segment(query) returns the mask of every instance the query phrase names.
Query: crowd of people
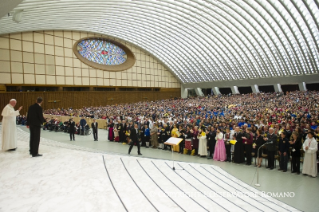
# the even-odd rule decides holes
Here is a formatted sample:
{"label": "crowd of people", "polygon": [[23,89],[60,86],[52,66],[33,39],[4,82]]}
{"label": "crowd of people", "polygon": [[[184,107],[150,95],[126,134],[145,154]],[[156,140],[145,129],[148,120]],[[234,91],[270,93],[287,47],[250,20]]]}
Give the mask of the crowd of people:
{"label": "crowd of people", "polygon": [[[180,153],[204,156],[222,161],[232,161],[236,163],[245,163],[250,166],[253,154],[256,158],[256,166],[261,167],[263,157],[267,157],[268,164],[266,168],[273,169],[276,157],[280,162],[280,170],[287,172],[287,163],[291,158],[292,164],[292,172],[300,174],[300,159],[303,158],[303,173],[315,177],[317,173],[317,154],[319,134],[319,91],[296,91],[284,93],[265,93],[238,95],[222,95],[190,98],[184,99],[172,99],[156,101],[94,107],[84,107],[80,109],[69,108],[65,109],[51,109],[44,111],[45,114],[60,115],[105,119],[108,125],[108,140],[123,143],[130,143],[132,139],[131,132],[134,128],[138,129],[138,137],[142,147],[149,147],[165,149],[170,149],[164,142],[171,137],[178,137],[183,140],[175,151]],[[308,163],[313,165],[309,168]]]}
{"label": "crowd of people", "polygon": [[48,130],[50,131],[71,133],[81,135],[86,135],[90,134],[90,128],[83,116],[82,119],[77,123],[75,123],[71,117],[68,121],[62,121],[57,118],[52,117],[50,118],[46,118],[44,123],[43,124],[43,130]]}

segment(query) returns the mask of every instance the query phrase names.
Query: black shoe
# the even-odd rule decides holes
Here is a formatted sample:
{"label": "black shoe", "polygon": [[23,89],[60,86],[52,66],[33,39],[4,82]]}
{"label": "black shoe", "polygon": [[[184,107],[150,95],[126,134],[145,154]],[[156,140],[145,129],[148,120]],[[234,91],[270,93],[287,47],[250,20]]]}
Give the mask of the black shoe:
{"label": "black shoe", "polygon": [[32,155],[32,157],[41,157],[42,155],[43,154],[39,154],[35,155]]}
{"label": "black shoe", "polygon": [[7,151],[14,151],[18,148],[12,148],[14,149],[10,149]]}
{"label": "black shoe", "polygon": [[287,170],[283,170],[283,172],[287,172]]}
{"label": "black shoe", "polygon": [[130,151],[127,153],[130,154]]}
{"label": "black shoe", "polygon": [[278,171],[282,171],[282,169],[278,169]]}
{"label": "black shoe", "polygon": [[269,169],[271,170],[275,169],[273,168],[273,167]]}
{"label": "black shoe", "polygon": [[143,155],[140,153],[138,153],[138,155]]}

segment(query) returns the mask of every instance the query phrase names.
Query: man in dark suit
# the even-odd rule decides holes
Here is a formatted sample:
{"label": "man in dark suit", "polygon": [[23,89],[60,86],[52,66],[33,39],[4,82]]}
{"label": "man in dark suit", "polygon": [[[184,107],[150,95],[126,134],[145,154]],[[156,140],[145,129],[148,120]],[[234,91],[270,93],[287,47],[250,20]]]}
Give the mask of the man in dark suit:
{"label": "man in dark suit", "polygon": [[38,147],[39,149],[41,127],[45,121],[44,116],[43,118],[43,113],[41,105],[43,101],[42,97],[38,97],[36,103],[30,106],[28,110],[27,119],[27,126],[29,127],[30,133],[30,153],[33,157],[37,157],[42,156],[42,155],[38,153]]}
{"label": "man in dark suit", "polygon": [[[166,138],[165,136],[164,141],[165,139],[164,143],[171,137],[171,130],[169,125],[165,124],[164,125],[165,130],[164,128],[164,130],[166,134]],[[170,145],[166,145],[164,144],[164,150],[167,150],[168,147],[172,148],[171,147]]]}
{"label": "man in dark suit", "polygon": [[243,139],[241,138],[245,135],[244,134],[240,132],[240,128],[238,127],[235,128],[234,139],[237,141],[235,145],[234,156],[234,163],[243,163],[245,161],[244,158],[244,147],[242,141]]}
{"label": "man in dark suit", "polygon": [[93,119],[93,123],[91,123],[91,127],[93,132],[94,141],[98,141],[98,122],[97,124],[96,119]]}
{"label": "man in dark suit", "polygon": [[279,171],[287,172],[288,156],[289,146],[290,146],[288,138],[286,137],[287,133],[284,131],[283,131],[280,136],[281,136],[280,141],[279,139],[278,151],[279,149],[278,153],[280,156],[280,166]]}
{"label": "man in dark suit", "polygon": [[73,119],[74,118],[71,118],[68,123],[70,137],[70,141],[72,141],[72,137],[74,142],[75,140],[75,136],[74,138],[75,130],[75,123]]}
{"label": "man in dark suit", "polygon": [[207,146],[209,149],[209,157],[206,158],[210,159],[213,158],[214,150],[215,150],[216,140],[216,132],[214,127],[211,127],[210,132],[206,135],[207,139]]}
{"label": "man in dark suit", "polygon": [[143,155],[140,152],[140,136],[137,124],[134,124],[134,128],[130,130],[130,145],[128,153],[129,155],[133,147],[133,146],[135,142],[138,148],[138,155]]}
{"label": "man in dark suit", "polygon": [[277,135],[274,134],[274,130],[275,129],[271,128],[269,129],[269,133],[266,138],[263,139],[267,142],[268,142],[267,147],[267,152],[268,166],[265,168],[274,169],[274,163],[275,153],[277,141]]}

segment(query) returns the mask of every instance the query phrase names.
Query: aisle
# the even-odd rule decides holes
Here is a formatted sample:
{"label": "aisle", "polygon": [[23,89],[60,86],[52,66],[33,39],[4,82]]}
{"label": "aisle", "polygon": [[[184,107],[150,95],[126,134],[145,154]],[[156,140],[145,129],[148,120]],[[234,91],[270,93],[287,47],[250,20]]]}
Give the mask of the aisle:
{"label": "aisle", "polygon": [[[191,211],[299,211],[271,197],[263,197],[261,192],[247,185],[224,171],[219,167],[212,165],[182,162],[175,163],[177,170],[173,171],[171,161],[113,154],[109,154],[96,150],[58,142],[53,140],[42,138],[40,148],[43,157],[33,158],[28,155],[28,145],[29,133],[18,128],[18,149],[14,152],[0,152],[0,159],[0,211],[104,211],[172,211],[176,212]],[[240,195],[241,191],[247,194],[256,194],[251,197]]]}

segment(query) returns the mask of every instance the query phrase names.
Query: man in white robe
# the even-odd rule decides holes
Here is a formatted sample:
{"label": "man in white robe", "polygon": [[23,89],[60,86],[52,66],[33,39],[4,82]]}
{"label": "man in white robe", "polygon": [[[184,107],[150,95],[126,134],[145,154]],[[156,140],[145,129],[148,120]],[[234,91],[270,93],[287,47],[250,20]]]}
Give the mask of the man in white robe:
{"label": "man in white robe", "polygon": [[305,175],[309,175],[313,177],[316,177],[317,175],[317,155],[316,155],[318,148],[317,142],[315,138],[314,139],[314,134],[313,132],[309,132],[307,138],[303,144],[303,149],[305,152],[304,160],[303,164],[303,168],[302,173]]}
{"label": "man in white robe", "polygon": [[20,115],[19,111],[22,109],[22,105],[19,109],[15,111],[14,108],[17,102],[15,99],[11,99],[9,103],[4,108],[1,115],[3,116],[2,123],[2,150],[4,151],[9,150],[13,151],[17,148],[16,133],[16,116]]}

